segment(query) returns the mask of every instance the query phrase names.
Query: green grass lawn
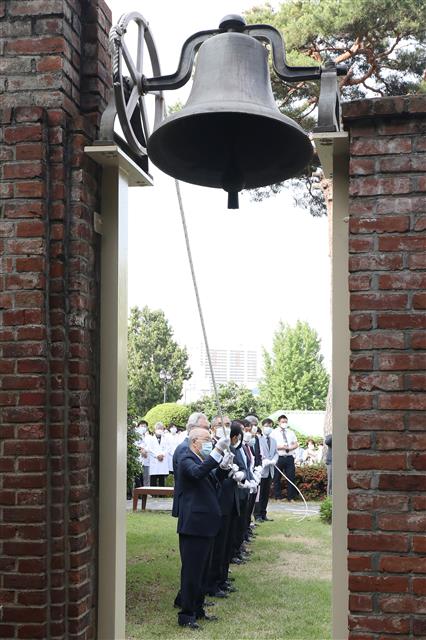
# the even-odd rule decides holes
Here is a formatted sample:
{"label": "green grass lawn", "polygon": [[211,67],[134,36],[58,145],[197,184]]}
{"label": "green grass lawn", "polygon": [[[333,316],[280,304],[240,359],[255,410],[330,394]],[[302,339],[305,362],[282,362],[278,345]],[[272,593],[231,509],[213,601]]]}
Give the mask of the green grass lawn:
{"label": "green grass lawn", "polygon": [[207,610],[220,618],[218,622],[202,622],[203,630],[197,633],[177,626],[177,610],[173,608],[173,601],[179,586],[180,567],[176,521],[168,512],[140,512],[128,514],[127,556],[127,633],[129,640],[185,640],[191,638],[244,640],[248,639],[289,640],[327,640],[331,638],[331,529],[315,516],[298,523],[292,516],[273,513],[274,522],[264,523],[256,528],[258,535],[250,548],[253,552],[249,563],[239,566],[231,565],[237,591],[225,600],[216,600],[217,605]]}

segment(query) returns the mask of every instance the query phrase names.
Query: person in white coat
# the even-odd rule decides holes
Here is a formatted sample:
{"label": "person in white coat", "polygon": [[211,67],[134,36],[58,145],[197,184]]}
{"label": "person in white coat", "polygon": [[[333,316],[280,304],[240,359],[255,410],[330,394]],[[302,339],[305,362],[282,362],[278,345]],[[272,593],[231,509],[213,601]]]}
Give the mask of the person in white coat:
{"label": "person in white coat", "polygon": [[168,453],[169,473],[173,473],[173,457],[175,450],[180,443],[180,437],[176,426],[172,422],[169,427],[168,442]]}
{"label": "person in white coat", "polygon": [[168,454],[169,448],[168,437],[165,431],[163,423],[157,422],[155,426],[153,435],[146,436],[146,442],[150,457],[150,486],[157,486],[164,487],[166,478],[169,474],[169,463]]}

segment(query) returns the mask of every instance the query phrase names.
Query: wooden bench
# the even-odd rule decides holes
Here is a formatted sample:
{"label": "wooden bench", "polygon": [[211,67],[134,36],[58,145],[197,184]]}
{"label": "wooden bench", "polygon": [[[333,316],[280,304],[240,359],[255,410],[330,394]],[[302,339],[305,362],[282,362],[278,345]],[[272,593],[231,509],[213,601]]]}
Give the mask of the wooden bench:
{"label": "wooden bench", "polygon": [[138,501],[140,495],[142,504],[142,512],[146,509],[147,496],[165,496],[169,497],[174,495],[174,487],[149,487],[141,487],[133,489],[133,511],[137,511]]}

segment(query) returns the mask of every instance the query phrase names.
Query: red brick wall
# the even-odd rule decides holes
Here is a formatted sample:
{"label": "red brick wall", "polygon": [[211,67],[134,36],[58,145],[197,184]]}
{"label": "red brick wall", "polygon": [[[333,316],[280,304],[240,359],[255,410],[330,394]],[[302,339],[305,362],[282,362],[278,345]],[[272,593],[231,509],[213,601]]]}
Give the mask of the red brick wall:
{"label": "red brick wall", "polygon": [[349,267],[351,348],[348,459],[348,529],[350,608],[350,640],[426,637],[426,357],[426,97],[398,97],[356,102],[346,105],[344,111],[346,127],[350,135]]}
{"label": "red brick wall", "polygon": [[93,211],[99,208],[97,170],[82,151],[94,138],[109,89],[108,33],[111,13],[103,0],[9,0],[0,2],[2,57],[0,140],[0,256],[0,352],[0,605],[0,638],[87,639],[95,637],[97,506],[98,356],[98,276],[99,240],[93,229]]}

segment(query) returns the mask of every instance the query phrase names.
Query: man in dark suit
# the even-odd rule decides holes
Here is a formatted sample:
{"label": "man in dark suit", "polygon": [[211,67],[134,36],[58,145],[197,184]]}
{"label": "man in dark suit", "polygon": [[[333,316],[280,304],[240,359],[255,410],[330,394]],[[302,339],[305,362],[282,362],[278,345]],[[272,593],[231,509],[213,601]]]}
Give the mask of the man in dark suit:
{"label": "man in dark suit", "polygon": [[208,430],[210,426],[209,422],[205,414],[200,412],[193,412],[188,419],[186,427],[187,431],[187,437],[179,444],[175,450],[173,458],[174,490],[172,512],[172,517],[178,517],[179,509],[180,486],[179,483],[179,465],[182,458],[188,451],[188,437],[191,430],[196,427]]}
{"label": "man in dark suit", "polygon": [[229,447],[230,441],[227,437],[221,438],[212,450],[211,436],[206,429],[195,428],[190,431],[188,438],[188,451],[182,457],[179,464],[179,476],[180,492],[177,531],[179,535],[179,544],[181,560],[181,587],[180,591],[181,609],[178,615],[178,625],[196,629],[200,628],[196,619],[215,619],[206,614],[203,606],[206,587],[203,583],[206,579],[214,540],[221,524],[221,511],[218,499],[217,482],[211,471],[220,465],[224,451]]}

